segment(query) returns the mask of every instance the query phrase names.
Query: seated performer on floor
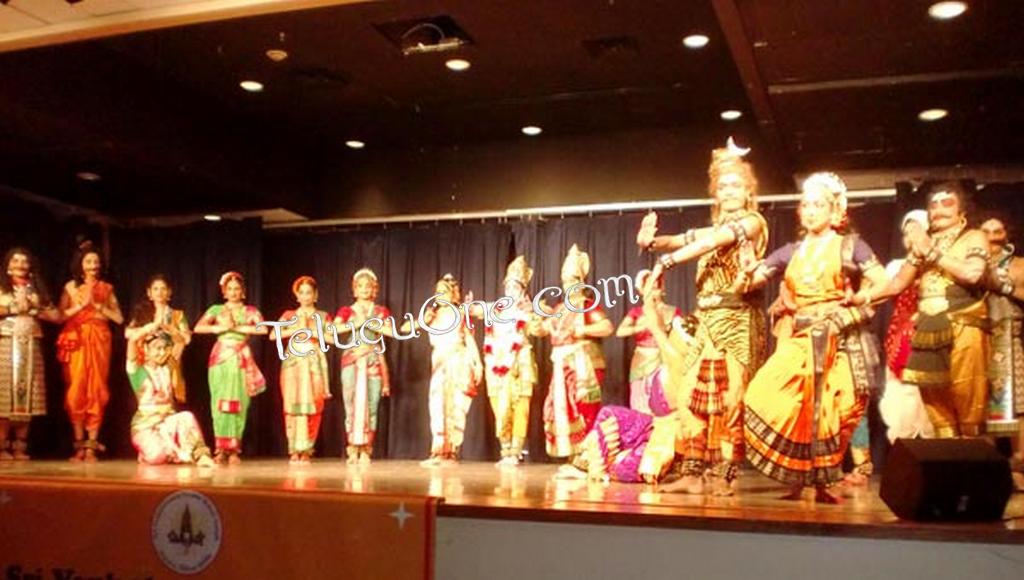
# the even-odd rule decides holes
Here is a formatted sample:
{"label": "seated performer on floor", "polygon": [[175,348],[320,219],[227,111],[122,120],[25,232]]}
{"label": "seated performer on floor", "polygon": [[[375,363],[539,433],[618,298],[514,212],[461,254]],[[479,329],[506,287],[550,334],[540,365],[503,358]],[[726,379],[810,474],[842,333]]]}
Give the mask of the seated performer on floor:
{"label": "seated performer on floor", "polygon": [[159,331],[128,340],[126,368],[131,386],[138,400],[138,409],[131,422],[131,440],[138,453],[138,462],[146,464],[193,463],[203,468],[215,465],[194,415],[189,412],[175,412],[174,407],[175,374],[170,362],[173,345],[172,337],[167,333]]}
{"label": "seated performer on floor", "polygon": [[800,241],[784,245],[753,270],[748,284],[753,287],[762,285],[771,277],[782,274],[795,303],[792,334],[780,337],[775,351],[753,378],[746,393],[744,416],[747,459],[761,472],[792,487],[788,499],[800,498],[803,487],[814,486],[818,501],[838,502],[826,489],[843,479],[841,464],[853,432],[865,411],[874,373],[861,326],[871,314],[869,310],[846,307],[848,281],[853,277],[863,277],[865,290],[883,288],[889,281],[870,247],[856,235],[842,235],[847,221],[845,186],[835,174],[817,172],[804,181],[798,212],[804,235]]}
{"label": "seated performer on floor", "polygon": [[[513,303],[497,310],[497,316],[510,322],[495,321],[484,329],[484,360],[486,376],[486,387],[495,419],[495,430],[501,449],[500,466],[517,466],[522,460],[522,454],[527,435],[531,399],[538,375],[530,337],[539,323],[539,316],[533,312],[531,300],[526,291],[534,273],[521,254],[508,265],[504,281],[504,296],[511,298]],[[471,315],[477,318],[484,318],[483,308],[478,304],[471,309]],[[486,304],[486,309],[497,308],[503,304]],[[471,291],[466,298],[467,303],[473,303]]]}
{"label": "seated performer on floor", "polygon": [[[567,293],[548,314],[539,329],[539,335],[550,337],[551,345],[552,374],[544,406],[544,420],[547,455],[554,458],[570,458],[578,452],[580,444],[593,425],[601,405],[601,387],[605,371],[605,364],[600,339],[612,334],[614,326],[583,286],[590,271],[590,256],[573,244],[564,260],[561,271],[562,287]],[[584,312],[573,311],[564,304],[569,301],[575,310],[588,310]]]}
{"label": "seated performer on floor", "polygon": [[748,382],[762,362],[764,346],[764,318],[759,306],[760,294],[748,294],[741,276],[741,260],[755,261],[764,256],[768,240],[767,223],[757,209],[757,182],[751,164],[742,159],[750,150],[738,148],[730,137],[727,147],[713,150],[708,172],[712,225],[674,236],[655,236],[657,225],[654,213],[646,217],[637,238],[638,245],[652,251],[672,250],[660,257],[654,268],[654,277],[681,262],[699,258],[696,276],[698,326],[696,340],[700,347],[689,352],[684,364],[684,384],[691,388],[686,404],[689,412],[681,423],[677,448],[682,460],[682,478],[673,486],[689,493],[704,493],[706,477],[710,492],[717,495],[730,495],[743,462],[743,397]]}
{"label": "seated performer on floor", "polygon": [[594,427],[582,442],[582,449],[568,464],[561,466],[555,477],[562,479],[582,479],[656,483],[666,474],[675,456],[675,442],[680,420],[676,405],[677,395],[688,391],[683,382],[683,361],[695,343],[693,332],[698,323],[694,317],[674,317],[667,325],[664,319],[663,290],[659,281],[639,280],[638,286],[645,291],[642,313],[637,322],[637,328],[649,333],[658,350],[659,361],[651,379],[647,405],[651,414],[620,406],[605,406],[598,412]]}
{"label": "seated performer on floor", "polygon": [[873,300],[885,299],[897,295],[916,282],[919,289],[918,309],[911,349],[903,375],[905,381],[918,385],[937,437],[979,436],[982,432],[988,404],[988,383],[986,370],[989,362],[988,316],[983,286],[983,278],[989,253],[987,240],[981,231],[967,227],[967,191],[957,181],[937,185],[928,199],[929,233],[915,233],[910,241],[912,249],[897,275],[883,291],[872,295]]}
{"label": "seated performer on floor", "polygon": [[[656,371],[661,365],[661,358],[656,340],[640,321],[643,314],[642,305],[631,308],[623,319],[616,331],[616,336],[621,338],[634,337],[635,345],[629,372],[630,395],[629,402],[630,408],[648,414],[652,414],[649,404],[651,390]],[[673,323],[682,321],[682,313],[677,307],[663,303],[660,314],[664,325],[669,328]],[[652,271],[644,269],[636,274],[637,286],[643,287]]]}

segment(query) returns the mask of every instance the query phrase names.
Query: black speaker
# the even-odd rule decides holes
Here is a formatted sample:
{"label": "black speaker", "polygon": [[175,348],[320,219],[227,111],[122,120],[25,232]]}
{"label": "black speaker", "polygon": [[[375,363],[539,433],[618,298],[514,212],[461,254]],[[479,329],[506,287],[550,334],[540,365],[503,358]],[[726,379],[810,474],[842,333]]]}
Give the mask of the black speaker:
{"label": "black speaker", "polygon": [[913,520],[981,521],[1001,519],[1012,492],[1013,486],[1009,462],[988,442],[978,439],[899,439],[889,452],[880,490],[881,499],[899,518]]}

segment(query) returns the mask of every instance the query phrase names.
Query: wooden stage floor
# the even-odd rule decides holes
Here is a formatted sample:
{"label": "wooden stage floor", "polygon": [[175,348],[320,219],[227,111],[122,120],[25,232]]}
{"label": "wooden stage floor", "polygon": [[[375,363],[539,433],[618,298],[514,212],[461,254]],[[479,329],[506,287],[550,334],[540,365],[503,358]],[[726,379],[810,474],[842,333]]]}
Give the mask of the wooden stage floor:
{"label": "wooden stage floor", "polygon": [[898,520],[879,498],[877,476],[869,487],[841,491],[844,501],[839,505],[816,504],[808,498],[801,501],[781,500],[785,488],[759,474],[743,473],[740,491],[733,497],[713,497],[658,492],[645,485],[553,479],[556,465],[532,464],[500,469],[490,463],[468,462],[455,466],[424,468],[414,461],[380,460],[368,466],[347,466],[340,461],[321,459],[306,467],[293,467],[280,460],[249,460],[239,466],[205,469],[183,466],[143,466],[131,461],[107,461],[86,465],[62,461],[0,462],[0,495],[6,478],[22,478],[136,485],[168,485],[199,489],[207,486],[298,493],[308,490],[366,493],[426,495],[444,498],[438,510],[438,516],[658,527],[744,532],[905,539],[916,540],[1024,544],[1024,494],[1014,494],[1001,522],[964,524],[906,522]]}

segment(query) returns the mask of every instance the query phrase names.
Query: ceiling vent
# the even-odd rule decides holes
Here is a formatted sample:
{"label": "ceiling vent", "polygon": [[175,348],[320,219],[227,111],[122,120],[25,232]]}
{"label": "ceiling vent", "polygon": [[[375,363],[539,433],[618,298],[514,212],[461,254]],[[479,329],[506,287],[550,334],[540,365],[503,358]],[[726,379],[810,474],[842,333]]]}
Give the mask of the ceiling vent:
{"label": "ceiling vent", "polygon": [[382,34],[406,56],[417,54],[451,51],[474,43],[468,35],[451,17],[442,15],[433,17],[398,21],[375,25],[378,31]]}
{"label": "ceiling vent", "polygon": [[625,58],[632,58],[637,56],[639,52],[637,38],[629,36],[618,36],[616,37],[610,37],[584,40],[582,44],[584,48],[592,58],[597,59],[616,58],[620,59]]}

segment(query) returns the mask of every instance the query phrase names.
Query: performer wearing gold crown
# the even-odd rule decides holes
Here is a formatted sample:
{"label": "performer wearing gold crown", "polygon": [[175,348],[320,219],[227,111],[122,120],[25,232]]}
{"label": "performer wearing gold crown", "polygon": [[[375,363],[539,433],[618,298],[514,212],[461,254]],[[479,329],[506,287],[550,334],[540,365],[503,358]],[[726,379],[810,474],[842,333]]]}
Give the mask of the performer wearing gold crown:
{"label": "performer wearing gold crown", "polygon": [[[341,373],[347,442],[347,463],[359,462],[365,464],[370,462],[377,428],[378,409],[381,398],[390,396],[389,372],[384,355],[372,342],[382,336],[392,336],[392,328],[386,323],[375,331],[370,325],[364,329],[370,341],[344,350],[341,359]],[[362,268],[352,276],[352,290],[355,301],[352,305],[339,308],[333,320],[339,334],[347,334],[350,329],[360,328],[365,321],[374,318],[386,321],[391,314],[388,308],[375,302],[379,291],[379,282],[375,273],[370,268]]]}
{"label": "performer wearing gold crown", "polygon": [[[451,274],[447,274],[435,285],[435,291],[446,303],[435,302],[433,309],[425,313],[424,321],[433,331],[428,335],[432,347],[430,384],[428,396],[432,439],[430,457],[420,464],[425,467],[435,467],[446,463],[457,462],[463,441],[467,414],[483,375],[483,371],[478,349],[472,334],[467,328],[460,314],[461,290],[458,280]],[[407,333],[411,326],[407,320],[400,332]]]}
{"label": "performer wearing gold crown", "polygon": [[[528,430],[531,399],[538,375],[529,332],[539,324],[538,316],[533,312],[531,300],[526,291],[534,273],[521,254],[508,265],[503,283],[505,296],[512,300],[511,304],[484,305],[489,309],[493,306],[497,316],[509,322],[497,321],[484,329],[484,362],[488,395],[495,418],[495,431],[501,447],[499,466],[514,466],[520,464]],[[478,319],[486,315],[477,305],[470,313]],[[473,302],[472,293],[467,293],[466,302]]]}
{"label": "performer wearing gold crown", "polygon": [[[0,277],[0,460],[28,460],[29,456],[27,452],[29,428],[32,417],[46,415],[46,402],[44,367],[41,340],[43,336],[39,321],[60,322],[60,314],[51,302],[38,270],[35,258],[24,248],[16,247],[7,252],[3,261],[6,271]],[[13,426],[15,440],[9,445],[8,434]]]}
{"label": "performer wearing gold crown", "polygon": [[[296,350],[300,355],[290,352],[280,366],[280,385],[290,463],[300,465],[309,464],[319,432],[325,398],[330,399],[328,364],[326,356],[314,340],[289,343],[289,350]],[[315,315],[319,315],[321,320],[328,320],[330,315],[316,307],[318,295],[316,280],[310,276],[301,276],[292,283],[292,291],[298,304],[297,308],[285,311],[278,320],[296,322],[281,329],[281,339],[289,338],[299,331],[304,329],[312,333],[317,329]]]}
{"label": "performer wearing gold crown", "polygon": [[883,299],[899,294],[917,280],[919,288],[918,312],[911,350],[904,373],[904,380],[918,385],[937,437],[979,436],[983,429],[988,403],[988,387],[986,370],[989,360],[988,316],[983,287],[983,278],[989,254],[987,241],[982,231],[966,227],[966,190],[957,181],[937,185],[928,199],[929,234],[917,233],[911,241],[912,249],[896,278],[880,293],[857,298],[861,301]]}
{"label": "performer wearing gold crown", "polygon": [[[605,367],[604,357],[598,340],[612,334],[614,327],[595,300],[582,286],[590,271],[590,256],[573,244],[564,260],[561,271],[562,286],[566,294],[540,326],[538,334],[550,337],[552,347],[551,358],[553,364],[551,381],[544,405],[544,419],[547,454],[552,457],[567,458],[576,454],[584,438],[593,425],[601,405],[601,388]],[[565,306],[567,300],[573,305],[573,310]]]}
{"label": "performer wearing gold crown", "polygon": [[775,351],[751,380],[745,398],[744,418],[747,459],[764,474],[793,486],[787,498],[798,499],[804,486],[815,486],[817,500],[832,503],[840,501],[827,492],[827,487],[843,479],[841,464],[851,437],[866,408],[874,381],[879,353],[863,328],[871,310],[846,306],[848,287],[860,277],[865,292],[877,291],[888,283],[888,277],[869,246],[855,235],[842,235],[847,223],[845,184],[832,173],[814,173],[804,182],[798,212],[804,235],[801,241],[785,245],[755,268],[744,268],[743,280],[751,269],[750,287],[762,286],[769,278],[782,272],[795,307],[791,332],[781,334]]}
{"label": "performer wearing gold crown", "polygon": [[683,461],[682,478],[666,490],[682,489],[691,493],[703,493],[706,470],[712,494],[729,495],[743,461],[743,396],[747,383],[762,362],[764,318],[755,298],[746,294],[741,263],[759,260],[764,255],[768,237],[766,221],[756,208],[757,181],[751,165],[742,159],[750,150],[738,148],[730,137],[726,148],[715,149],[708,169],[712,225],[673,236],[656,236],[657,218],[653,212],[645,217],[637,238],[638,246],[653,251],[665,251],[654,268],[654,279],[660,277],[662,271],[682,262],[699,258],[696,281],[698,296],[696,343],[701,347],[689,350],[683,364],[685,378],[681,383],[681,428],[677,449]]}
{"label": "performer wearing gold crown", "polygon": [[97,441],[109,395],[108,381],[112,341],[109,323],[122,324],[123,317],[112,285],[103,280],[103,264],[99,253],[89,241],[81,243],[72,260],[73,279],[66,284],[59,305],[66,321],[57,340],[59,360],[63,363],[66,388],[65,406],[73,427],[76,451],[70,460],[94,462],[97,454],[105,448]]}
{"label": "performer wearing gold crown", "polygon": [[[652,414],[649,404],[655,374],[662,365],[661,356],[656,339],[646,325],[640,322],[643,315],[643,306],[635,306],[628,311],[616,331],[616,336],[623,338],[633,336],[635,341],[634,351],[631,361],[629,375],[630,389],[629,408],[648,414]],[[668,328],[682,321],[682,313],[677,307],[666,304],[660,304],[660,314],[663,327]],[[638,288],[646,288],[652,271],[644,269],[637,273],[635,280]]]}
{"label": "performer wearing gold crown", "polygon": [[255,360],[248,345],[248,336],[267,334],[267,328],[258,325],[264,318],[256,307],[244,304],[245,294],[244,279],[240,273],[231,271],[222,275],[219,284],[225,303],[210,306],[197,323],[194,332],[200,334],[217,334],[217,340],[212,349],[208,361],[208,374],[216,451],[214,459],[219,463],[240,464],[241,444],[246,424],[246,417],[251,398],[266,390],[266,381]]}

